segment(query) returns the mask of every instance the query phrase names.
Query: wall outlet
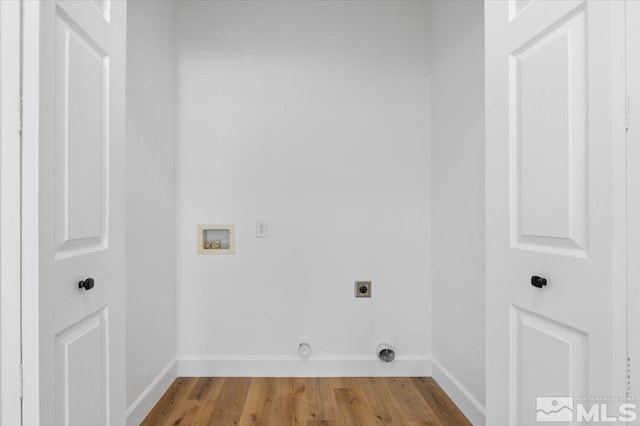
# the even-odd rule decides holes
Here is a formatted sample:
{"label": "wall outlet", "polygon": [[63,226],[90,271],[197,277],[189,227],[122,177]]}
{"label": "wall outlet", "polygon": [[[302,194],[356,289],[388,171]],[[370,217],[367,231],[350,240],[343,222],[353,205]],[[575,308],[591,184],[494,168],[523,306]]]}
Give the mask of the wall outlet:
{"label": "wall outlet", "polygon": [[371,296],[371,281],[356,281],[355,284],[355,297],[358,298],[370,298]]}
{"label": "wall outlet", "polygon": [[256,237],[259,238],[267,238],[267,222],[265,221],[257,221],[256,224]]}

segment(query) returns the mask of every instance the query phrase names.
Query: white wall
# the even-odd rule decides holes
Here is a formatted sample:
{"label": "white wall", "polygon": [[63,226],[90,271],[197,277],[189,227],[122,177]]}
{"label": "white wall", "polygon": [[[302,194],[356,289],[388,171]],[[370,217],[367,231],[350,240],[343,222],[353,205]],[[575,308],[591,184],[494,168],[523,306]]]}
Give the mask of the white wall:
{"label": "white wall", "polygon": [[432,125],[431,142],[432,219],[433,345],[433,356],[483,407],[485,398],[484,381],[484,313],[484,74],[483,1],[432,1],[431,6],[431,19],[432,61],[431,118]]}
{"label": "white wall", "polygon": [[173,7],[171,2],[142,0],[128,2],[127,107],[127,358],[127,405],[131,408],[145,392],[162,371],[174,360],[176,351],[175,280],[175,218],[173,78]]}
{"label": "white wall", "polygon": [[[178,307],[178,355],[204,360],[295,357],[299,341],[310,342],[315,357],[345,356],[360,359],[373,355],[377,344],[385,340],[397,347],[398,355],[417,357],[424,365],[430,351],[430,308],[429,105],[428,4],[419,2],[184,2],[177,3],[176,40],[177,229]],[[237,254],[232,256],[197,256],[197,223],[234,223],[237,227]],[[354,280],[373,280],[372,299],[354,299]],[[268,220],[268,239],[255,239],[255,220]]]}

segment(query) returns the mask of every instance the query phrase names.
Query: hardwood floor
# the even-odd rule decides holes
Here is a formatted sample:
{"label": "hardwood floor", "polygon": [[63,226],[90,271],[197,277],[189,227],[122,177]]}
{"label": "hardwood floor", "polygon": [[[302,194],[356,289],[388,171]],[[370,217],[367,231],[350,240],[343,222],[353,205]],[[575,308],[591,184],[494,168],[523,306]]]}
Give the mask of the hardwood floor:
{"label": "hardwood floor", "polygon": [[295,425],[317,426],[358,425],[366,426],[381,424],[404,425],[470,425],[470,423],[432,378],[177,378],[142,424],[147,426],[164,425],[270,425],[274,426]]}

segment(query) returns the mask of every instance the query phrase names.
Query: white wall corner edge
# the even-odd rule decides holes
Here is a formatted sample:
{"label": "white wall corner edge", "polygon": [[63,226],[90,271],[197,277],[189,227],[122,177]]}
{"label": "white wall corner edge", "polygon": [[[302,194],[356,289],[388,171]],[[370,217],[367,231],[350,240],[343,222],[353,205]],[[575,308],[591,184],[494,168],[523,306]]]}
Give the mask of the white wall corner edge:
{"label": "white wall corner edge", "polygon": [[375,355],[371,356],[330,356],[314,357],[304,360],[297,357],[265,356],[177,356],[178,377],[424,377],[431,376],[431,356],[397,356],[392,363],[383,363]]}
{"label": "white wall corner edge", "polygon": [[174,358],[162,370],[149,385],[127,409],[126,414],[127,422],[127,426],[139,426],[171,385],[177,377],[177,362]]}
{"label": "white wall corner edge", "polygon": [[485,415],[485,407],[450,373],[437,359],[432,357],[431,360],[432,377],[443,390],[474,426],[483,426],[486,424]]}

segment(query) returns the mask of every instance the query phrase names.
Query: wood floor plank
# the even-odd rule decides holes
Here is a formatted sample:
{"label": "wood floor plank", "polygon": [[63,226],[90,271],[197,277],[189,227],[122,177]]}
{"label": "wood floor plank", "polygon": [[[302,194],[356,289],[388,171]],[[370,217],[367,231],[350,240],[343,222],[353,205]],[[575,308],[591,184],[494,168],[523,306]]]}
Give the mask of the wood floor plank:
{"label": "wood floor plank", "polygon": [[209,413],[209,425],[216,426],[237,425],[241,417],[248,392],[252,379],[250,378],[224,378],[221,382],[223,389],[213,401],[212,408]]}
{"label": "wood floor plank", "polygon": [[192,400],[204,401],[214,401],[218,398],[224,387],[224,378],[202,377],[204,378],[192,378],[195,382],[186,399]]}
{"label": "wood floor plank", "polygon": [[334,390],[334,395],[339,411],[342,423],[346,424],[368,426],[382,424],[381,420],[374,415],[371,410],[368,401],[364,396],[361,388],[358,383],[362,379],[353,379],[345,378],[341,387]]}
{"label": "wood floor plank", "polygon": [[430,377],[415,378],[411,378],[411,382],[416,390],[422,397],[429,407],[432,407],[432,411],[437,417],[441,424],[468,426],[472,425],[458,408],[450,399],[438,384]]}
{"label": "wood floor plank", "polygon": [[390,377],[380,383],[386,390],[385,396],[398,407],[398,411],[402,416],[402,424],[408,424],[414,422],[425,422],[436,425],[438,425],[437,418],[429,405],[424,403],[418,403],[422,398],[417,395],[414,387],[408,378],[400,378]]}
{"label": "wood floor plank", "polygon": [[369,402],[371,412],[385,425],[403,425],[403,415],[396,404],[390,404],[390,397],[386,393],[386,388],[383,382],[386,380],[383,378],[362,378],[359,382],[365,396]]}
{"label": "wood floor plank", "polygon": [[245,402],[239,423],[241,425],[264,425],[268,423],[273,404],[273,400],[271,396],[273,392],[272,388],[273,384],[268,378],[254,378],[251,382]]}
{"label": "wood floor plank", "polygon": [[279,426],[293,425],[310,426],[436,425],[455,426],[469,426],[469,422],[432,378],[204,378],[178,378],[161,399],[142,424],[146,426],[184,425],[207,426],[246,425]]}
{"label": "wood floor plank", "polygon": [[143,423],[144,425],[163,426],[176,426],[178,425],[183,426],[187,425],[192,426],[205,426],[209,424],[207,414],[203,412],[205,408],[201,402],[195,401],[183,400],[174,406],[172,410],[164,412],[160,415],[153,418],[148,417]]}
{"label": "wood floor plank", "polygon": [[161,422],[170,417],[175,412],[181,410],[182,403],[195,384],[195,381],[189,378],[177,378],[171,386],[152,410],[145,420],[141,425],[153,425],[162,424]]}
{"label": "wood floor plank", "polygon": [[311,406],[312,390],[308,387],[307,379],[303,378],[293,378],[292,380],[293,401],[294,409],[294,425],[306,425],[307,422],[316,419],[311,414],[312,410]]}
{"label": "wood floor plank", "polygon": [[323,378],[309,378],[304,381],[307,385],[310,422],[334,422],[338,421],[340,417],[335,404],[331,379]]}

